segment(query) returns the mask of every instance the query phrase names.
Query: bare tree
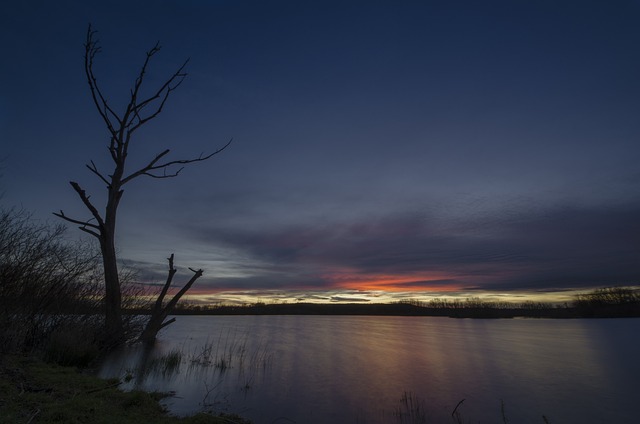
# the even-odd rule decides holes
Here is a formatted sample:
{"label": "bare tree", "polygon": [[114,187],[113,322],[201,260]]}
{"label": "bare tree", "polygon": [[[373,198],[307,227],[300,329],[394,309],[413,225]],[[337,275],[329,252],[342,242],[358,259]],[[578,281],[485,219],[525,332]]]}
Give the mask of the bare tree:
{"label": "bare tree", "polygon": [[108,131],[110,141],[108,149],[112,162],[112,169],[110,173],[101,172],[92,160],[85,166],[106,185],[107,193],[106,204],[101,212],[78,182],[70,181],[71,185],[90,214],[90,219],[78,219],[67,216],[62,210],[55,215],[69,222],[80,225],[81,230],[99,239],[104,269],[105,295],[105,316],[106,334],[110,342],[116,343],[121,341],[124,333],[121,306],[121,289],[119,280],[115,241],[117,214],[125,185],[142,176],[160,179],[176,177],[187,164],[204,161],[223,151],[231,142],[211,153],[188,159],[168,160],[169,149],[163,150],[134,171],[127,172],[125,167],[133,135],[141,127],[157,117],[162,111],[171,94],[180,86],[187,74],[185,70],[188,59],[162,84],[150,93],[148,97],[142,96],[141,91],[150,61],[162,49],[158,43],[147,52],[143,64],[131,89],[128,103],[122,113],[118,114],[109,103],[98,83],[94,70],[94,59],[101,49],[95,32],[90,25],[87,31],[85,46],[84,67],[93,102]]}

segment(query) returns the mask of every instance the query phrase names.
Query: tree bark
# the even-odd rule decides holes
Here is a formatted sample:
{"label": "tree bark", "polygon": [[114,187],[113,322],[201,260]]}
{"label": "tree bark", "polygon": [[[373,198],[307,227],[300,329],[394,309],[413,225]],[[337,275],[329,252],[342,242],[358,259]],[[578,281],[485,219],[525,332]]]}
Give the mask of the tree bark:
{"label": "tree bark", "polygon": [[103,260],[105,289],[105,337],[107,344],[111,344],[118,345],[124,338],[124,328],[122,319],[121,304],[121,293],[116,252],[113,238],[105,237],[105,240],[101,239],[101,251]]}

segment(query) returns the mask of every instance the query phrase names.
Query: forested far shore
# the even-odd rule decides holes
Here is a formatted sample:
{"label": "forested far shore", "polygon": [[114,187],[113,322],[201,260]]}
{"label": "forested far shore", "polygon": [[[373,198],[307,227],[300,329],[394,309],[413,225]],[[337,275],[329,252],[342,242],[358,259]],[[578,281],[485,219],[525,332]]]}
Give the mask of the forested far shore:
{"label": "forested far shore", "polygon": [[[560,304],[530,301],[517,304],[505,302],[491,302],[473,298],[462,301],[456,300],[436,299],[426,302],[409,300],[393,303],[307,303],[303,302],[291,303],[257,303],[241,305],[195,305],[183,302],[174,311],[174,315],[366,315],[401,316],[440,316],[458,318],[514,318],[518,317],[541,318],[579,318],[640,317],[640,291],[636,288],[614,287],[595,290],[578,296],[573,302]],[[131,311],[144,314],[144,310]]]}

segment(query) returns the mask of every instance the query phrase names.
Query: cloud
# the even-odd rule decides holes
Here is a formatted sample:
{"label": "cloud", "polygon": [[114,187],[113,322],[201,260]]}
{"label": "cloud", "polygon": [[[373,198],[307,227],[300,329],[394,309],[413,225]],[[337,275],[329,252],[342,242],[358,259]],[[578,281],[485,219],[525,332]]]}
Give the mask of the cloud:
{"label": "cloud", "polygon": [[333,302],[347,302],[351,303],[356,302],[362,302],[364,303],[369,302],[372,300],[359,297],[339,296],[331,296],[330,301]]}
{"label": "cloud", "polygon": [[[384,216],[364,217],[359,220],[312,221],[289,225],[284,221],[260,228],[239,225],[202,227],[189,225],[185,230],[199,243],[221,246],[235,252],[241,252],[247,259],[246,277],[210,279],[207,285],[240,289],[331,289],[343,287],[355,288],[378,282],[379,286],[399,290],[425,290],[450,287],[455,288],[509,290],[540,290],[625,284],[640,281],[640,273],[637,269],[640,242],[639,205],[627,205],[588,207],[521,208],[492,214],[442,215],[411,213],[390,213]],[[251,263],[262,265],[252,269]]]}

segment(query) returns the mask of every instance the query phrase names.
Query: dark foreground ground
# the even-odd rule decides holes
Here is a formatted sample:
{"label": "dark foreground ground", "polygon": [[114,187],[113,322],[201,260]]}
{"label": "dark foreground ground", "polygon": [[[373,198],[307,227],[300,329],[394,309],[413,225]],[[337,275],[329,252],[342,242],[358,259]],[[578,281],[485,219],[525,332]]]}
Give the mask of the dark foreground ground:
{"label": "dark foreground ground", "polygon": [[165,395],[158,393],[149,393],[140,391],[124,392],[118,389],[119,381],[115,379],[103,380],[71,367],[63,367],[42,362],[31,358],[16,356],[0,356],[0,423],[9,424],[59,423],[64,424],[140,424],[152,423],[167,424],[171,423],[204,424],[245,424],[250,423],[236,416],[215,416],[203,413],[194,416],[181,418],[170,416],[158,402]]}

